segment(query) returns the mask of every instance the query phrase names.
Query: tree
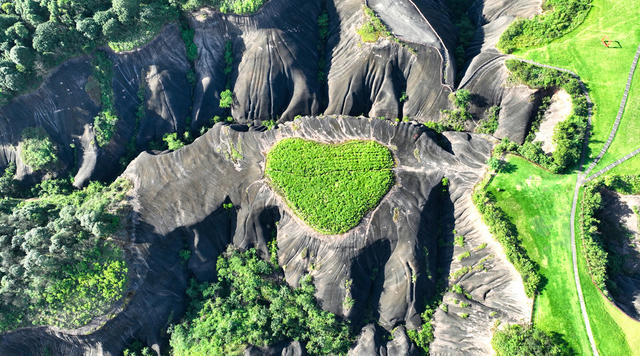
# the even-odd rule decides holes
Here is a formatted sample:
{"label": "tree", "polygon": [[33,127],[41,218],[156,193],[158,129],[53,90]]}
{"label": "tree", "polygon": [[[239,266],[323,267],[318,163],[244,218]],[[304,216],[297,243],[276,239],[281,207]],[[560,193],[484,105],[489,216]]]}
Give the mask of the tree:
{"label": "tree", "polygon": [[32,65],[35,58],[33,51],[29,48],[21,45],[17,45],[11,48],[9,57],[16,65],[21,66],[25,68],[31,68]]}
{"label": "tree", "polygon": [[107,38],[114,38],[118,36],[121,32],[122,30],[122,25],[117,19],[113,18],[107,20],[104,24],[102,28],[102,32],[106,39]]}
{"label": "tree", "polygon": [[81,20],[76,23],[76,28],[82,35],[91,40],[96,40],[100,38],[101,32],[101,28],[98,24],[93,18],[89,17],[90,18],[85,18]]}
{"label": "tree", "polygon": [[469,90],[465,89],[461,89],[453,93],[453,100],[452,100],[455,106],[459,109],[468,109],[469,104],[471,95],[470,94]]}
{"label": "tree", "polygon": [[0,178],[0,198],[12,196],[15,194],[16,186],[16,182],[14,178],[16,171],[16,164],[12,161],[5,169],[4,174]]}
{"label": "tree", "polygon": [[139,13],[139,0],[113,0],[112,8],[114,11],[118,19],[121,23],[126,24],[132,22]]}
{"label": "tree", "polygon": [[25,77],[24,73],[19,71],[16,66],[14,62],[4,62],[0,64],[0,87],[5,91],[13,92],[17,92],[23,89],[25,85]]}
{"label": "tree", "polygon": [[198,285],[194,280],[187,293],[193,300],[185,321],[172,328],[170,342],[174,355],[203,355],[234,354],[248,344],[263,346],[271,345],[278,342],[292,339],[301,341],[306,347],[307,352],[312,355],[325,355],[346,354],[352,340],[348,324],[329,312],[324,311],[317,306],[314,294],[315,290],[310,276],[302,277],[298,288],[294,289],[288,286],[279,274],[278,265],[260,259],[254,249],[243,252],[238,251],[230,247],[224,256],[220,256],[217,263],[218,281],[210,285]]}
{"label": "tree", "polygon": [[66,39],[67,31],[63,26],[57,23],[48,21],[40,24],[36,28],[33,40],[33,48],[40,53],[44,54],[47,53],[52,53],[62,51],[68,46]]}
{"label": "tree", "polygon": [[499,172],[502,166],[502,162],[500,159],[493,157],[492,157],[488,160],[488,164],[489,168],[497,172]]}

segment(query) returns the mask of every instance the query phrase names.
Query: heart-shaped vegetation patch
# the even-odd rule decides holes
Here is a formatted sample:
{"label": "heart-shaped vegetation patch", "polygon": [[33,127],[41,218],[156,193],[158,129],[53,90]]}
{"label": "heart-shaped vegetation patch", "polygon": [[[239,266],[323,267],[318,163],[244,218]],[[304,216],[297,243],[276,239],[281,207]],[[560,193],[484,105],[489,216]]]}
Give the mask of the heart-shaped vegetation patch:
{"label": "heart-shaped vegetation patch", "polygon": [[363,217],[378,204],[394,183],[394,160],[388,148],[374,141],[355,140],[339,144],[327,144],[296,138],[288,138],[280,141],[268,152],[265,173],[275,190],[283,196],[292,210],[309,225],[319,232],[326,234],[338,234],[346,232],[359,224]]}

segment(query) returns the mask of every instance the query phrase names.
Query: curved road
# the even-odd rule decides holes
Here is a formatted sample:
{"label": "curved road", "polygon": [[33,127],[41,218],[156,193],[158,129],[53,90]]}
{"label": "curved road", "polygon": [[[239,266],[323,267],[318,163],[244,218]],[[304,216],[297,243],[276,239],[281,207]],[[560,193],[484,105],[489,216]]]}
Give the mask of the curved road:
{"label": "curved road", "polygon": [[[583,166],[585,157],[586,148],[588,144],[589,132],[585,135],[585,139],[583,143],[583,149],[579,164],[579,171],[574,190],[574,194],[571,211],[570,223],[572,258],[575,282],[583,318],[593,355],[600,356],[596,346],[589,320],[578,271],[578,265],[575,232],[575,218],[579,191],[582,185],[603,174],[623,162],[640,153],[640,148],[621,158],[589,177],[588,176],[591,171],[597,164],[607,151],[613,140],[616,134],[625,109],[628,96],[631,84],[640,56],[640,45],[639,45],[630,69],[626,86],[617,116],[607,141],[598,155],[590,165],[587,170],[583,173]],[[566,69],[543,64],[528,60],[521,59],[513,56],[507,56],[530,64],[531,64],[568,73],[578,79],[582,90],[588,102],[588,128],[591,127],[592,117],[592,102],[585,86],[576,73]]]}

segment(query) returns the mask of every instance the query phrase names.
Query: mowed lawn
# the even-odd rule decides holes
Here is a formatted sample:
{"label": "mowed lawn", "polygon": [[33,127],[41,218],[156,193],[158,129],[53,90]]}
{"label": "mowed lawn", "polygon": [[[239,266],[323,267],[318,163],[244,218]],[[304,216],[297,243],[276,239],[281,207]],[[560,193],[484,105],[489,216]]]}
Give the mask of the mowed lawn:
{"label": "mowed lawn", "polygon": [[495,176],[488,188],[496,197],[499,205],[515,224],[522,239],[523,245],[532,259],[539,264],[541,273],[548,281],[535,301],[534,310],[534,324],[542,329],[563,335],[577,353],[588,355],[590,350],[586,333],[583,323],[573,276],[570,243],[570,231],[569,227],[571,204],[576,175],[554,175],[517,156],[508,156],[508,162],[512,164],[515,170],[510,173],[502,173]]}
{"label": "mowed lawn", "polygon": [[[640,147],[640,64],[634,76],[628,98],[627,104],[618,130],[614,140],[604,156],[594,169],[594,173],[635,150]],[[631,159],[621,165],[619,171],[625,171],[621,174],[640,174],[640,161],[636,159]]]}
{"label": "mowed lawn", "polygon": [[[593,121],[593,134],[589,144],[591,158],[596,156],[606,141],[616,116],[626,83],[628,73],[636,50],[640,42],[640,3],[636,0],[593,0],[593,7],[584,23],[571,33],[543,47],[517,52],[516,55],[539,62],[569,69],[577,73],[588,86],[595,105],[595,111]],[[616,139],[621,142],[611,149],[613,153],[620,152],[627,153],[640,144],[638,119],[626,114]],[[618,41],[622,48],[605,48],[600,41],[605,35],[612,41]],[[634,94],[635,98],[639,94],[637,89]]]}

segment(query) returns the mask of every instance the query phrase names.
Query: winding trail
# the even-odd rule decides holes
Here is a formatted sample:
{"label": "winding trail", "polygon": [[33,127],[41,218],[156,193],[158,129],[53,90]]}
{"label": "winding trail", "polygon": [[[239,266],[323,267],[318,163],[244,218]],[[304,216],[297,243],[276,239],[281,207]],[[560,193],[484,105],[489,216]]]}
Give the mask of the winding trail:
{"label": "winding trail", "polygon": [[571,244],[574,278],[586,331],[588,336],[593,355],[599,356],[593,335],[585,303],[579,275],[575,231],[575,218],[580,188],[586,183],[600,176],[620,164],[640,153],[640,148],[637,149],[607,166],[589,177],[589,174],[598,163],[607,151],[614,139],[620,124],[626,105],[632,81],[640,56],[640,45],[639,45],[630,69],[626,86],[616,119],[610,133],[607,141],[597,156],[584,173],[583,168],[589,137],[589,129],[592,123],[593,105],[585,85],[576,73],[566,69],[535,62],[530,60],[521,59],[513,56],[508,56],[508,58],[513,58],[531,64],[568,73],[577,79],[586,98],[588,103],[588,126],[584,141],[579,164],[579,170],[575,185],[571,211],[570,222]]}

